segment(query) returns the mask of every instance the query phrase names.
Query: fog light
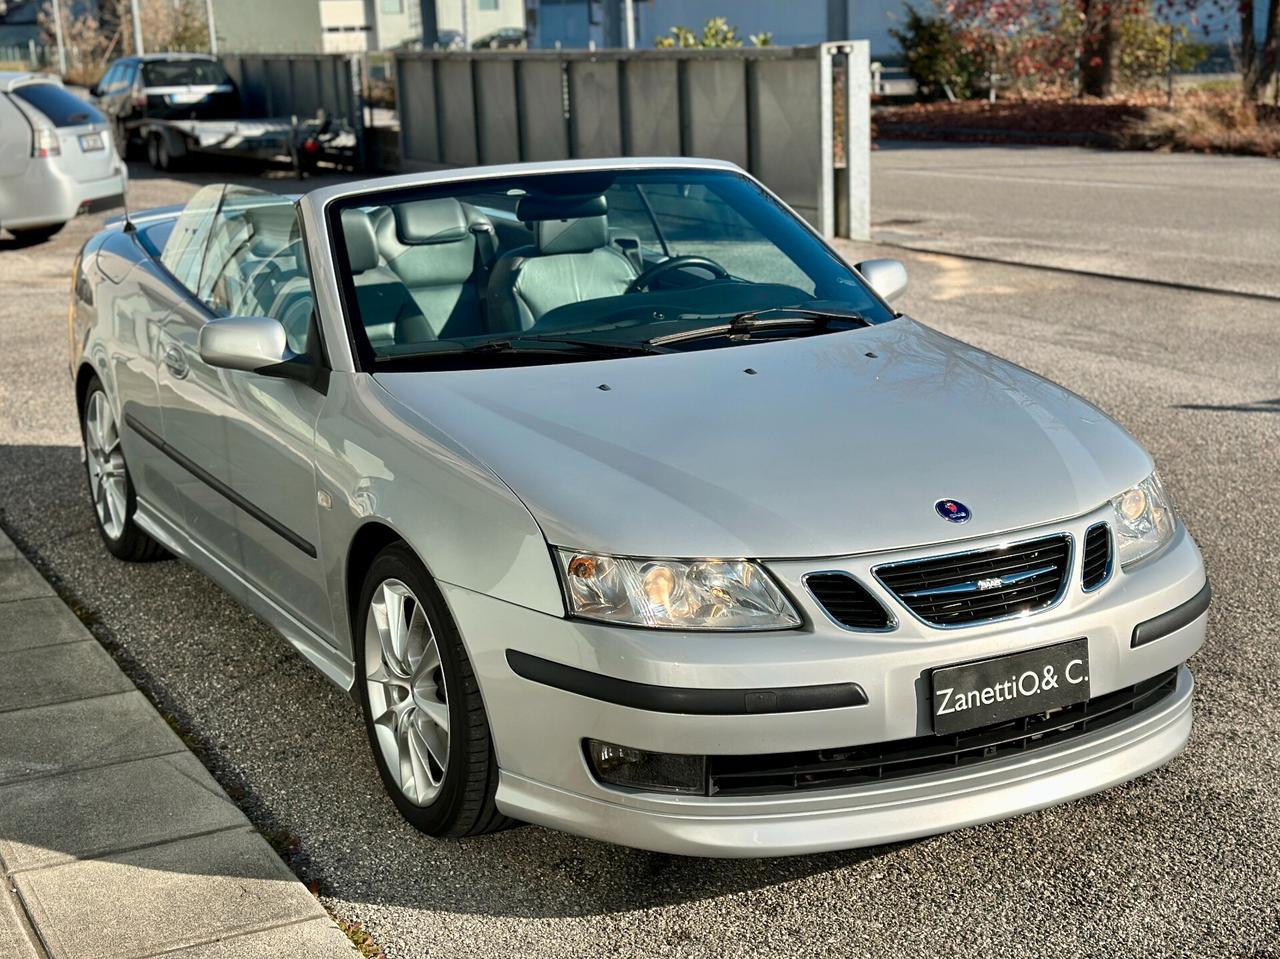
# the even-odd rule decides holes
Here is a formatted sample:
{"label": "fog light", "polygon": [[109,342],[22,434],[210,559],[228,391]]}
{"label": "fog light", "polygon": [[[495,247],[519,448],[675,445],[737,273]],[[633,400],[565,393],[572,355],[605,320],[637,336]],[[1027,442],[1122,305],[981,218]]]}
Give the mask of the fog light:
{"label": "fog light", "polygon": [[681,793],[706,794],[705,756],[657,753],[594,740],[586,740],[586,752],[594,775],[602,782],[613,785]]}

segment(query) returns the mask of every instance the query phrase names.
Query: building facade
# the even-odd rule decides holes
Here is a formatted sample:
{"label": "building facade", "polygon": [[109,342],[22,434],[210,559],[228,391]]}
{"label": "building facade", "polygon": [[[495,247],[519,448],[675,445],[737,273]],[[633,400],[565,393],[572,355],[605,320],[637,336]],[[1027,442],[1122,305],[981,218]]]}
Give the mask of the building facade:
{"label": "building facade", "polygon": [[321,12],[316,0],[212,0],[218,51],[230,53],[313,53],[322,51]]}
{"label": "building facade", "polygon": [[[633,0],[635,46],[650,49],[677,24],[699,32],[709,18],[723,15],[743,39],[758,33],[770,33],[774,45],[807,45],[831,40],[870,39],[873,57],[885,57],[897,50],[889,32],[904,19],[906,0],[732,0]],[[529,0],[531,45],[541,48],[619,47],[625,45],[624,0]]]}

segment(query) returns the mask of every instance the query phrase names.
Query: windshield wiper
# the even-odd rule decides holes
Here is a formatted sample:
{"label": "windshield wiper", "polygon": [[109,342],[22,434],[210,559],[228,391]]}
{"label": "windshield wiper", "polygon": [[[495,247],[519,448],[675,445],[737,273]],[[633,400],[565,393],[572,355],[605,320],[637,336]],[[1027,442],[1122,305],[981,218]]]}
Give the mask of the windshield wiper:
{"label": "windshield wiper", "polygon": [[591,356],[610,357],[667,353],[671,351],[661,347],[642,343],[534,336],[516,336],[487,340],[473,345],[447,341],[436,343],[416,353],[378,357],[379,361],[391,362],[407,359],[419,359],[437,356],[451,356],[479,354],[544,355],[571,357]]}
{"label": "windshield wiper", "polygon": [[[755,331],[777,329],[812,328],[825,332],[835,323],[848,323],[858,326],[870,326],[869,322],[858,312],[851,310],[823,309],[801,305],[765,307],[735,314],[730,321],[666,334],[644,341],[649,347],[719,337],[742,340],[750,339]],[[782,314],[774,318],[769,314]]]}

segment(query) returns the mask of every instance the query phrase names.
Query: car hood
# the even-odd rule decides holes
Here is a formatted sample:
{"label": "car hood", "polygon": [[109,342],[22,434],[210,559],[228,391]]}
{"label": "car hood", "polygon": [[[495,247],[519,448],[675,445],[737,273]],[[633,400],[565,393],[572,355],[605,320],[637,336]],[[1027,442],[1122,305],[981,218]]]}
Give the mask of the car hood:
{"label": "car hood", "polygon": [[[833,556],[939,543],[1025,528],[1083,514],[1144,477],[1153,468],[1149,456],[1126,432],[1086,401],[1038,376],[903,317],[882,325],[835,334],[667,355],[501,369],[376,374],[377,383],[435,428],[443,430],[505,481],[527,506],[552,544],[638,556],[791,558]],[[964,525],[945,522],[934,508],[942,498],[960,499],[973,513]]]}

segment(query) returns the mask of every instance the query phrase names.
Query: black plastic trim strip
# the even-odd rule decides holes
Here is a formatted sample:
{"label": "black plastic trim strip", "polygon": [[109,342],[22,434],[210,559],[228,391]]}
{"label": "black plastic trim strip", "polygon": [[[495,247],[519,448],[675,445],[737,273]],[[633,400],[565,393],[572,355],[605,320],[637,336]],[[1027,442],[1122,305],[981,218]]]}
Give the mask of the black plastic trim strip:
{"label": "black plastic trim strip", "polygon": [[554,662],[508,648],[505,658],[513,672],[525,679],[611,704],[656,712],[704,715],[739,715],[799,712],[867,705],[868,701],[865,691],[857,683],[846,683],[754,689],[701,689],[659,686],[610,677]]}
{"label": "black plastic trim strip", "polygon": [[312,558],[318,555],[316,547],[246,499],[226,484],[199,466],[169,444],[164,439],[149,428],[139,422],[131,414],[125,413],[124,422],[136,433],[195,477],[263,525]]}
{"label": "black plastic trim strip", "polygon": [[1131,641],[1131,648],[1136,648],[1162,638],[1192,623],[1209,609],[1211,594],[1210,585],[1207,579],[1202,588],[1193,598],[1158,616],[1139,624],[1134,628]]}

